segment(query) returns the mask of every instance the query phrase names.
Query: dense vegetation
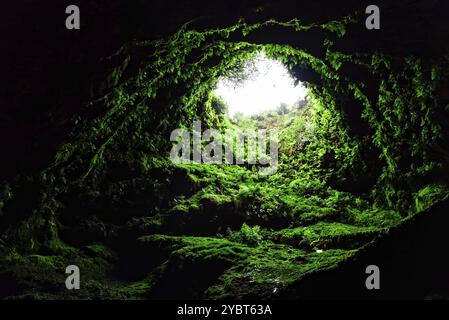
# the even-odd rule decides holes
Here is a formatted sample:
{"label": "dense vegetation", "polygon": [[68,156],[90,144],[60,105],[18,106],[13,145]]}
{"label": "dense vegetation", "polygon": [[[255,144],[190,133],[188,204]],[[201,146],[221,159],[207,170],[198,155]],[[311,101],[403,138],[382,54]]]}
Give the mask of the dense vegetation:
{"label": "dense vegetation", "polygon": [[[205,29],[188,23],[169,38],[128,43],[106,60],[110,65],[109,73],[102,80],[95,98],[70,120],[72,130],[60,145],[51,163],[34,175],[22,174],[0,185],[0,207],[3,211],[0,244],[1,277],[8,279],[10,285],[2,295],[17,298],[269,298],[285,295],[286,290],[308,276],[337,267],[398,226],[448,196],[447,148],[448,108],[440,94],[448,84],[449,57],[439,57],[424,61],[411,55],[400,60],[380,53],[360,54],[337,49],[347,36],[347,29],[360,21],[357,15],[321,24],[302,24],[299,20],[283,21],[270,20],[252,24],[241,21],[227,28]],[[190,127],[194,119],[201,119],[209,128],[276,128],[279,133],[280,164],[276,174],[264,177],[249,165],[174,164],[169,160],[170,132],[176,127]],[[311,98],[300,104],[257,116],[228,119],[220,102],[212,93],[220,77],[234,74],[260,51],[283,62],[298,80],[305,75]],[[308,52],[308,48],[267,38],[264,43],[257,35],[274,29],[289,34],[315,32],[324,35],[319,54]],[[83,279],[82,290],[72,292],[65,289],[65,267],[72,264],[80,266]]]}

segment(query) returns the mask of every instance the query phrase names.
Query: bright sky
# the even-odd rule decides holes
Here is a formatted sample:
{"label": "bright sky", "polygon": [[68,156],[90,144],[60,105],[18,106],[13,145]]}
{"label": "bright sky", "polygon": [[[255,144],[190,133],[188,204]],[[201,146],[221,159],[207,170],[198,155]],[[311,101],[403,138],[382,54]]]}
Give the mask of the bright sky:
{"label": "bright sky", "polygon": [[281,62],[267,58],[263,53],[257,59],[256,68],[257,66],[257,72],[253,78],[247,81],[241,86],[235,88],[230,84],[223,80],[219,81],[217,88],[214,92],[217,95],[222,97],[229,105],[229,115],[232,116],[237,112],[241,112],[247,115],[257,114],[264,111],[276,109],[282,101],[290,105],[297,101],[300,98],[304,99],[307,92],[300,82],[295,88],[294,80],[289,74],[287,69]]}

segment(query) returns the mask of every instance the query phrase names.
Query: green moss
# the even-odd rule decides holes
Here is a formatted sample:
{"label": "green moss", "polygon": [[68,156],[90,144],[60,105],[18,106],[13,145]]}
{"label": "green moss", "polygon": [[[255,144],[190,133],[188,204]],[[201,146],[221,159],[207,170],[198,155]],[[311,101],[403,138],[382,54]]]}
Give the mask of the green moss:
{"label": "green moss", "polygon": [[231,197],[227,195],[215,194],[206,193],[201,196],[200,201],[200,202],[204,203],[208,203],[218,207],[231,204],[233,201]]}
{"label": "green moss", "polygon": [[[242,21],[230,27],[211,30],[194,30],[187,24],[174,34],[163,39],[126,44],[113,58],[124,57],[109,74],[103,96],[85,106],[83,116],[75,115],[70,124],[73,129],[55,153],[53,162],[33,177],[22,177],[0,186],[0,206],[16,224],[6,230],[0,243],[1,261],[20,289],[16,297],[37,299],[50,298],[273,298],[285,288],[311,274],[332,268],[353,255],[357,249],[402,221],[402,216],[424,210],[447,197],[447,187],[432,182],[447,160],[443,136],[444,119],[438,123],[436,115],[447,115],[447,107],[436,99],[436,93],[445,88],[447,61],[426,63],[415,57],[403,57],[399,63],[381,53],[350,55],[336,50],[338,38],[345,37],[353,18],[347,17],[337,21],[305,25],[297,19],[249,24]],[[232,122],[224,116],[225,104],[211,93],[219,78],[236,72],[260,51],[285,63],[292,72],[298,68],[316,76],[316,81],[308,84],[310,100],[305,106],[289,112],[269,113]],[[260,176],[253,166],[195,164],[173,165],[169,159],[169,134],[175,128],[189,128],[193,120],[200,118],[208,128],[277,128],[280,134],[280,160],[278,173],[271,176]],[[320,55],[314,56],[304,48],[275,44],[254,44],[247,41],[252,33],[265,27],[292,32],[319,30],[325,37]],[[83,271],[83,289],[73,294],[64,289],[65,266],[76,263]],[[353,80],[343,66],[366,69],[370,91],[363,82]],[[116,279],[117,263],[130,264],[129,271],[138,280]],[[62,243],[58,237],[68,230],[73,232],[65,239],[82,240],[76,248]],[[20,194],[32,194],[32,201],[22,201]],[[146,57],[131,68],[135,57]],[[110,249],[103,243],[112,243],[118,248]],[[362,115],[350,114],[356,108]]]}
{"label": "green moss", "polygon": [[388,210],[376,208],[369,209],[355,212],[354,217],[354,223],[361,226],[377,228],[389,228],[397,225],[401,223],[403,219],[400,213],[396,211],[392,210]]}
{"label": "green moss", "polygon": [[[80,250],[73,248],[66,248],[63,255],[62,251],[57,255],[42,255],[34,254],[25,256],[13,251],[0,259],[3,268],[2,273],[7,275],[11,280],[15,282],[20,293],[13,297],[15,299],[89,299],[103,296],[104,297],[114,298],[115,283],[111,278],[115,258],[112,252],[107,248],[99,244],[95,244]],[[74,265],[79,266],[82,280],[82,290],[70,291],[66,289],[65,282],[67,276],[65,272],[67,266]]]}
{"label": "green moss", "polygon": [[447,186],[443,185],[429,185],[419,190],[419,191],[414,194],[415,202],[415,208],[416,212],[420,212],[425,210],[429,208],[434,204],[438,202],[448,198],[449,194],[449,190]]}
{"label": "green moss", "polygon": [[134,300],[141,299],[145,299],[146,296],[148,292],[151,288],[152,284],[150,279],[145,280],[130,284],[121,286],[117,289],[117,299],[130,299]]}
{"label": "green moss", "polygon": [[305,252],[280,245],[272,245],[268,246],[259,247],[253,251],[250,257],[238,265],[228,270],[218,279],[217,283],[212,286],[205,292],[205,296],[209,299],[248,299],[255,298],[262,299],[275,298],[285,288],[293,283],[298,281],[307,275],[334,267],[354,254],[354,251],[334,250],[325,251],[322,253],[314,253],[306,254]]}
{"label": "green moss", "polygon": [[[161,262],[160,266],[153,271],[151,277],[153,285],[148,292],[149,297],[193,298],[207,298],[220,299],[232,297],[236,298],[267,297],[274,296],[290,284],[309,274],[337,266],[339,262],[343,261],[353,255],[356,251],[334,250],[326,250],[321,253],[309,252],[297,249],[289,245],[272,243],[268,241],[261,241],[255,248],[251,242],[249,246],[224,239],[201,237],[172,237],[160,235],[142,237],[142,241],[155,243],[171,252],[165,262]],[[350,235],[357,236],[363,233],[367,233],[372,230],[342,225],[321,225],[313,227],[315,236],[309,236],[309,240],[326,236],[335,237]],[[286,230],[270,236],[275,238],[282,234],[285,238],[292,235],[296,230]],[[251,229],[252,234],[255,228],[243,227],[242,230]],[[258,233],[263,232],[257,228]],[[305,229],[301,232],[303,237]]]}
{"label": "green moss", "polygon": [[348,249],[357,248],[362,246],[377,236],[381,235],[385,231],[374,227],[363,227],[350,225],[339,223],[328,223],[320,222],[320,223],[306,227],[301,227],[281,230],[271,235],[274,241],[291,245],[297,247],[312,249],[320,249],[337,248]]}
{"label": "green moss", "polygon": [[251,227],[244,223],[241,228],[242,229],[238,232],[232,232],[228,239],[235,242],[240,242],[245,244],[249,246],[257,246],[261,245],[263,239],[263,235],[261,234],[261,230],[260,226],[257,226]]}

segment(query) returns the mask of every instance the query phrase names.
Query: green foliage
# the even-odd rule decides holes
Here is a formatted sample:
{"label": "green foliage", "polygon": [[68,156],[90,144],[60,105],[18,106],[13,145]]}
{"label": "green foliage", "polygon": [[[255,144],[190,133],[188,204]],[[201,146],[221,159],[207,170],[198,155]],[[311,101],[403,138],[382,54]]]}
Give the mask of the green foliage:
{"label": "green foliage", "polygon": [[[86,291],[79,292],[78,298],[129,298],[158,297],[169,290],[187,298],[269,298],[308,275],[331,268],[351,257],[363,246],[402,222],[402,216],[425,210],[437,202],[447,198],[447,185],[435,178],[449,159],[443,136],[448,109],[437,98],[447,85],[447,61],[426,64],[416,57],[404,57],[403,62],[380,54],[350,55],[335,49],[334,42],[345,36],[352,17],[306,26],[298,20],[284,21],[271,20],[250,25],[242,21],[228,28],[209,30],[193,30],[187,24],[170,37],[127,44],[116,54],[124,59],[109,75],[106,94],[89,104],[70,121],[73,129],[58,148],[53,163],[34,177],[21,177],[0,186],[0,207],[13,222],[2,230],[0,262],[22,290],[19,298],[66,298],[62,268],[75,262],[85,270]],[[195,164],[174,165],[168,160],[170,131],[188,127],[199,117],[208,128],[227,129],[278,129],[280,160],[277,174],[261,177],[254,166]],[[245,68],[260,51],[284,63],[293,74],[298,68],[315,74],[316,81],[308,84],[310,100],[295,106],[281,106],[276,110],[252,117],[239,116],[228,120],[225,102],[211,93],[221,76],[230,76],[239,81],[246,80]],[[256,44],[247,41],[252,32],[272,27],[293,32],[323,31],[326,36],[319,58],[306,49],[272,43]],[[129,267],[135,281],[112,281],[117,264],[115,250],[120,251],[122,246],[131,252],[120,253],[134,263]],[[62,243],[58,237],[70,231],[86,242],[75,248]],[[367,71],[366,84],[355,81],[344,70],[347,65]],[[371,193],[343,188],[351,184],[357,190],[360,176],[369,176],[376,184],[367,186]],[[90,235],[117,246],[112,250],[90,239]],[[21,193],[33,193],[33,201],[22,201]],[[136,66],[134,56],[145,57]]]}
{"label": "green foliage", "polygon": [[268,246],[257,247],[246,260],[229,269],[219,277],[217,282],[205,291],[204,296],[210,299],[227,299],[231,298],[242,299],[249,299],[252,297],[259,297],[263,299],[275,298],[293,283],[297,283],[302,279],[309,275],[337,266],[339,262],[343,261],[354,255],[355,251],[337,250],[328,250],[321,253],[312,253],[306,254],[300,250],[291,249],[282,245],[266,245]]}
{"label": "green foliage", "polygon": [[257,226],[251,227],[244,223],[241,228],[240,232],[238,233],[233,233],[231,237],[229,238],[233,241],[236,241],[241,242],[250,246],[258,246],[260,245],[263,238],[260,232],[260,226]]}
{"label": "green foliage", "polygon": [[[110,249],[100,244],[96,244],[80,249],[75,249],[61,244],[59,253],[50,255],[42,255],[38,254],[22,255],[15,251],[11,251],[0,258],[0,262],[2,265],[2,276],[7,277],[21,289],[21,294],[13,298],[16,299],[31,299],[35,300],[46,299],[91,299],[95,298],[114,299],[120,299],[124,297],[118,284],[111,281],[110,277],[116,258]],[[82,290],[68,291],[65,285],[66,274],[65,271],[68,265],[77,265],[82,271]]]}
{"label": "green foliage", "polygon": [[306,227],[300,227],[281,230],[275,233],[271,236],[274,241],[302,248],[322,249],[341,248],[350,249],[360,247],[364,244],[367,243],[383,232],[382,229],[370,226],[370,227],[357,226],[339,223],[332,223],[320,222],[314,225]]}

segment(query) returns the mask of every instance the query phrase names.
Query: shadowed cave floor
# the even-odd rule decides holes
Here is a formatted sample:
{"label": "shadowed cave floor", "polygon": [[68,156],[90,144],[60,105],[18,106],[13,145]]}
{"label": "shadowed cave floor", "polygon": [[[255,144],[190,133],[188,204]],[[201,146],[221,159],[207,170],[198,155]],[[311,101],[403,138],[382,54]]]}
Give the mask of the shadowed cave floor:
{"label": "shadowed cave floor", "polygon": [[[96,217],[80,217],[60,222],[60,246],[52,252],[23,256],[12,251],[2,257],[1,296],[8,299],[266,299],[353,298],[417,298],[448,297],[447,260],[442,251],[449,238],[444,229],[447,207],[444,202],[403,221],[396,212],[371,209],[367,201],[353,195],[331,189],[319,182],[299,176],[291,178],[278,174],[266,178],[242,167],[205,165],[182,165],[170,167],[167,183],[181,191],[166,209],[155,207],[149,214],[131,218],[127,222],[104,221],[100,214]],[[371,264],[379,265],[381,272],[381,290],[368,291],[365,287],[365,267]],[[79,265],[81,273],[81,290],[70,291],[65,288],[65,267],[72,264]],[[163,166],[158,169],[166,173],[167,168]],[[432,232],[425,231],[432,226]]]}

